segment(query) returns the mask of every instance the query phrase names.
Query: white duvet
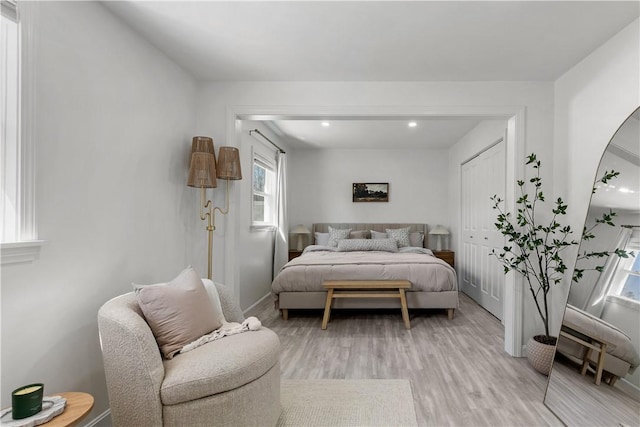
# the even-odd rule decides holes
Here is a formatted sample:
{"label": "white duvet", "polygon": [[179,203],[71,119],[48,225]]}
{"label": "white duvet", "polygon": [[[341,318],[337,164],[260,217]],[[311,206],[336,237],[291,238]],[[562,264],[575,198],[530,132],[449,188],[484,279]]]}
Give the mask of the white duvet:
{"label": "white duvet", "polygon": [[417,248],[407,249],[397,253],[370,251],[340,252],[325,247],[311,246],[300,256],[287,263],[273,281],[272,292],[276,295],[282,292],[295,292],[324,291],[322,283],[327,280],[409,280],[412,284],[411,291],[457,291],[457,280],[455,270],[448,264],[432,255],[428,249]]}

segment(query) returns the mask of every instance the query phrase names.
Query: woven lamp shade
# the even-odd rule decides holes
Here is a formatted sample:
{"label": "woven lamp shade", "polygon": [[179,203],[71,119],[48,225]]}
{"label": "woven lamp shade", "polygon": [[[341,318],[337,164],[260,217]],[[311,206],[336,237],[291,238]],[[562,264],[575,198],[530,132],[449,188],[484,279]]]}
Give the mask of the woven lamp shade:
{"label": "woven lamp shade", "polygon": [[207,152],[194,152],[191,156],[188,181],[188,186],[195,187],[213,188],[217,187],[215,161],[214,155]]}
{"label": "woven lamp shade", "polygon": [[209,153],[214,156],[214,160],[216,159],[216,155],[213,140],[212,138],[203,136],[196,136],[192,138],[192,146],[191,153],[202,152]]}
{"label": "woven lamp shade", "polygon": [[215,157],[215,152],[214,148],[213,139],[209,137],[200,136],[196,136],[192,138],[192,148],[191,153],[200,152],[206,152],[214,155]]}
{"label": "woven lamp shade", "polygon": [[242,175],[238,148],[224,146],[219,149],[217,166],[216,170],[217,178],[228,180],[238,180],[242,179]]}

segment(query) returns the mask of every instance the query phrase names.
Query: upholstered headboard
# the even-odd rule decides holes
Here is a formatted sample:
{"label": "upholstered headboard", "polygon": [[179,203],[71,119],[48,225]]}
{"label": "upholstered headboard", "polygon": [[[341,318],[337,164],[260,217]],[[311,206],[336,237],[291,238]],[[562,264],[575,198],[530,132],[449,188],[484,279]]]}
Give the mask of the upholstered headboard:
{"label": "upholstered headboard", "polygon": [[315,243],[315,232],[328,233],[328,227],[345,229],[350,228],[355,231],[360,230],[368,231],[371,230],[382,232],[386,232],[386,229],[390,229],[410,227],[410,232],[423,232],[424,236],[424,247],[428,247],[428,229],[427,224],[407,223],[313,223],[311,232],[312,230],[311,240]]}

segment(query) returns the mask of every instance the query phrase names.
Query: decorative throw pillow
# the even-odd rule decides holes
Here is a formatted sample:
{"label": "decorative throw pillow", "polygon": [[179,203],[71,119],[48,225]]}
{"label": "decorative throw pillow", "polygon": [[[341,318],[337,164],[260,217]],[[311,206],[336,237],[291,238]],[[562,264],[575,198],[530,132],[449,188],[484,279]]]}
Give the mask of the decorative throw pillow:
{"label": "decorative throw pillow", "polygon": [[139,305],[150,327],[164,357],[170,360],[185,345],[220,327],[224,318],[222,311],[216,313],[203,283],[194,270],[190,267],[181,272],[176,278],[167,283],[160,283],[146,286],[134,285]]}
{"label": "decorative throw pillow", "polygon": [[395,239],[347,239],[338,241],[338,252],[363,251],[375,251],[398,252],[398,247]]}
{"label": "decorative throw pillow", "polygon": [[224,316],[221,302],[219,294],[215,284],[212,280],[206,278],[202,278],[201,280],[206,290],[215,315],[216,315],[217,319],[221,324],[226,323]]}
{"label": "decorative throw pillow", "polygon": [[423,247],[424,245],[424,233],[422,232],[413,232],[409,234],[410,246],[415,247]]}
{"label": "decorative throw pillow", "polygon": [[365,239],[369,236],[367,236],[367,231],[365,230],[357,230],[351,232],[349,238],[352,239]]}
{"label": "decorative throw pillow", "polygon": [[370,230],[372,240],[373,239],[384,239],[388,238],[387,235],[387,233],[377,232],[379,231]]}
{"label": "decorative throw pillow", "polygon": [[315,244],[318,245],[324,246],[328,246],[329,238],[329,233],[325,233],[315,232]]}
{"label": "decorative throw pillow", "polygon": [[348,239],[350,234],[352,230],[350,229],[336,229],[329,226],[329,237],[328,246],[337,247],[338,241],[344,239]]}
{"label": "decorative throw pillow", "polygon": [[410,227],[395,229],[386,229],[386,233],[388,237],[396,240],[399,248],[401,247],[405,247],[410,245],[409,237],[409,233]]}

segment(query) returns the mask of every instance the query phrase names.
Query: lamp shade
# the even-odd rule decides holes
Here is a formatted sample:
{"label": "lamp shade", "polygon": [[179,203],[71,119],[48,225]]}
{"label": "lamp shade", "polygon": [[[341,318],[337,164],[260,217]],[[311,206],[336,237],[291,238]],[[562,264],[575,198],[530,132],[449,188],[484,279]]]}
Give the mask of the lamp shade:
{"label": "lamp shade", "polygon": [[216,178],[215,157],[211,154],[207,152],[194,152],[191,156],[188,181],[188,186],[195,187],[213,188],[217,186]]}
{"label": "lamp shade", "polygon": [[442,250],[442,236],[450,234],[448,230],[444,227],[440,225],[438,225],[432,229],[428,234],[437,236],[437,249],[438,251]]}
{"label": "lamp shade", "polygon": [[219,150],[216,172],[217,170],[217,178],[228,180],[238,180],[242,179],[241,167],[238,149],[234,147],[222,146]]}
{"label": "lamp shade", "polygon": [[297,235],[297,247],[296,247],[298,251],[302,251],[303,249],[303,235],[308,235],[312,233],[303,225],[301,224],[297,224],[291,231],[291,234]]}
{"label": "lamp shade", "polygon": [[430,235],[446,235],[450,234],[448,230],[444,227],[440,225],[438,225],[435,227],[430,231],[429,232]]}
{"label": "lamp shade", "polygon": [[311,233],[304,225],[300,224],[298,224],[291,230],[291,234],[311,234]]}
{"label": "lamp shade", "polygon": [[204,152],[209,153],[215,156],[215,152],[214,148],[213,139],[209,137],[201,136],[194,136],[192,139],[192,148],[191,153],[200,152]]}

